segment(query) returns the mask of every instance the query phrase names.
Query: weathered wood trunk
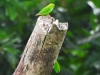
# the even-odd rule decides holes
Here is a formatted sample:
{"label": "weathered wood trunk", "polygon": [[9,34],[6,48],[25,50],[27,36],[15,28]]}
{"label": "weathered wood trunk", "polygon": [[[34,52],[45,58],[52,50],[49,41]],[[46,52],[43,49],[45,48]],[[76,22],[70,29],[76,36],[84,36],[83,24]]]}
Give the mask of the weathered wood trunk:
{"label": "weathered wood trunk", "polygon": [[66,32],[68,28],[68,23],[61,23],[57,21],[59,20],[55,20],[53,17],[43,16],[45,17],[41,16],[37,19],[37,21],[36,25],[31,35],[25,48],[24,52],[20,61],[18,65],[13,74],[14,75],[50,75],[51,71],[52,73],[54,63],[57,58],[60,51],[60,49],[64,40],[66,33]]}

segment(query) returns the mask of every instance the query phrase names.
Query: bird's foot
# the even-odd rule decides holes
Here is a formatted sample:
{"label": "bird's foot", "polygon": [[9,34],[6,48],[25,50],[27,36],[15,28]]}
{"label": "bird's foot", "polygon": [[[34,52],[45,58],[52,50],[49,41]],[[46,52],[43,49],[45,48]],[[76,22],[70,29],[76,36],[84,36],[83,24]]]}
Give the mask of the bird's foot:
{"label": "bird's foot", "polygon": [[48,13],[48,17],[50,18],[51,17]]}

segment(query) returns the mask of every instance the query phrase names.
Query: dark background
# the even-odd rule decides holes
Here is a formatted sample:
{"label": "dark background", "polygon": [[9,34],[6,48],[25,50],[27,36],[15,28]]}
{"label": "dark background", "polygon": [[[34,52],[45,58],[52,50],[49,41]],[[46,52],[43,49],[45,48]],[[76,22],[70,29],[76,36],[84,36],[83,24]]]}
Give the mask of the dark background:
{"label": "dark background", "polygon": [[[41,9],[50,3],[54,3],[55,5],[55,7],[53,11],[50,15],[61,22],[68,22],[69,26],[68,28],[68,32],[66,33],[66,37],[65,39],[59,55],[58,60],[60,64],[61,70],[60,74],[59,72],[58,74],[53,71],[51,75],[100,75],[100,0],[90,0],[92,1],[84,0],[26,0],[28,1],[20,0],[0,0],[0,75],[12,75],[12,74],[16,67],[21,57],[21,55],[30,36],[35,25],[36,21],[38,17],[35,16]],[[92,2],[92,6],[91,4]]]}

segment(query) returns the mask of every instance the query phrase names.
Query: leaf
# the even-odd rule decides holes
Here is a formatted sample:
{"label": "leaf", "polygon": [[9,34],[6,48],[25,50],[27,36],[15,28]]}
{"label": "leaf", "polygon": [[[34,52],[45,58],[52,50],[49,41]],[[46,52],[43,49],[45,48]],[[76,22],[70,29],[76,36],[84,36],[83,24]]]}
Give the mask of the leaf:
{"label": "leaf", "polygon": [[12,67],[13,68],[15,68],[15,66],[18,61],[15,55],[7,53],[6,55],[6,59]]}
{"label": "leaf", "polygon": [[6,16],[9,16],[11,20],[15,20],[17,16],[17,14],[15,8],[16,7],[14,7],[9,4],[7,4],[6,7],[5,11],[7,12],[5,12]]}
{"label": "leaf", "polygon": [[59,73],[60,71],[60,66],[57,60],[56,61],[54,65],[54,69],[56,73]]}
{"label": "leaf", "polygon": [[15,47],[7,46],[3,46],[5,47],[4,50],[8,53],[15,55],[17,55],[19,52],[20,51],[14,48]]}
{"label": "leaf", "polygon": [[67,35],[70,37],[74,37],[73,33],[71,31],[67,31]]}
{"label": "leaf", "polygon": [[7,38],[8,36],[8,34],[4,31],[1,29],[0,30],[0,41],[1,41]]}
{"label": "leaf", "polygon": [[94,65],[94,63],[99,61],[100,57],[100,52],[95,52],[93,53],[89,56],[88,57],[85,62],[84,65],[86,67],[90,66],[89,67],[95,66]]}
{"label": "leaf", "polygon": [[5,3],[5,1],[0,0],[0,7],[2,7]]}
{"label": "leaf", "polygon": [[99,8],[100,7],[100,3],[99,0],[92,0],[92,2],[93,2],[95,6]]}

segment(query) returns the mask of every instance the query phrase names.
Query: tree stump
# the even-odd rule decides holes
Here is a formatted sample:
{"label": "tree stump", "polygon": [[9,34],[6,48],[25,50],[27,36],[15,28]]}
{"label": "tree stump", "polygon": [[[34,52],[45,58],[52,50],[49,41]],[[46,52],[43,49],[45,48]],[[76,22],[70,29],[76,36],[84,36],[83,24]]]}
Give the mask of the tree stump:
{"label": "tree stump", "polygon": [[40,16],[37,20],[35,27],[31,35],[25,48],[21,59],[18,65],[13,74],[14,75],[50,75],[53,69],[54,64],[57,58],[61,48],[63,42],[66,34],[66,32],[68,28],[68,24],[67,22],[65,23],[60,23],[57,19],[56,21],[53,17],[45,16]]}

